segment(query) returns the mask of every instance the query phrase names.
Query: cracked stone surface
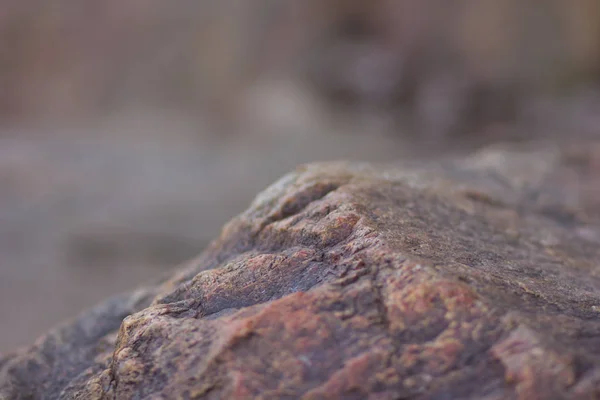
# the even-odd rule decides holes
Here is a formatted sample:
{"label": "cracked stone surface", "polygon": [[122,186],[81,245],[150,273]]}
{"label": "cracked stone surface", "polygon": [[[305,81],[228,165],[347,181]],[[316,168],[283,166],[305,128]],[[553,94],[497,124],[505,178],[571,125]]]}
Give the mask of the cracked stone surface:
{"label": "cracked stone surface", "polygon": [[0,399],[249,399],[525,399],[590,399],[600,397],[600,145],[522,149],[486,149],[467,159],[424,165],[379,166],[341,163],[307,165],[286,176],[259,195],[249,209],[225,226],[220,237],[200,256],[160,283],[111,299],[44,336],[31,347],[0,358]]}

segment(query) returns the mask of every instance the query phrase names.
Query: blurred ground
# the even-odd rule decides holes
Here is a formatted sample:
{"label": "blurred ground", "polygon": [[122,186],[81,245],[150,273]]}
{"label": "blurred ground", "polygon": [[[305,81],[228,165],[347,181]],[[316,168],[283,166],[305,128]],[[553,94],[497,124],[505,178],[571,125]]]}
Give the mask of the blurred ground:
{"label": "blurred ground", "polygon": [[537,140],[574,141],[600,135],[600,4],[595,0],[557,0],[365,1],[313,0],[145,1],[13,0],[0,5],[0,322],[0,352],[28,343],[51,326],[108,296],[161,276],[168,269],[200,252],[230,217],[243,210],[257,192],[301,162],[346,159],[381,162],[414,159],[437,159],[468,152],[488,143]]}

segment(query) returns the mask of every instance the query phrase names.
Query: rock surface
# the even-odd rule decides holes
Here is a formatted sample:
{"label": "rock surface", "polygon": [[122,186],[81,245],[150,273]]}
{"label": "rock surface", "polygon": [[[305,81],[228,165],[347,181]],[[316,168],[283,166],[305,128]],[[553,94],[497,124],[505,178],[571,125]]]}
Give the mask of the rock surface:
{"label": "rock surface", "polygon": [[523,150],[488,149],[466,160],[432,165],[375,166],[364,164],[321,164],[304,166],[261,193],[247,211],[225,226],[220,237],[201,256],[163,282],[108,301],[38,340],[33,346],[0,359],[0,399],[139,399],[143,398],[226,399],[266,398],[426,399],[589,399],[600,397],[600,145]]}

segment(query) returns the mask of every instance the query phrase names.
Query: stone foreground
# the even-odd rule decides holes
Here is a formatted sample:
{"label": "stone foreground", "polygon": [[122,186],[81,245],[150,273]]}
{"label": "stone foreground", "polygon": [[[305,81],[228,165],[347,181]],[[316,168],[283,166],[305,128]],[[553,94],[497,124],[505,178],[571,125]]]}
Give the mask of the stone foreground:
{"label": "stone foreground", "polygon": [[226,225],[220,237],[200,257],[163,282],[111,299],[41,338],[31,347],[0,359],[0,399],[250,399],[524,399],[590,399],[600,397],[600,145],[523,151],[487,149],[466,160],[382,168],[365,164],[319,164],[302,167],[261,193],[248,210]]}

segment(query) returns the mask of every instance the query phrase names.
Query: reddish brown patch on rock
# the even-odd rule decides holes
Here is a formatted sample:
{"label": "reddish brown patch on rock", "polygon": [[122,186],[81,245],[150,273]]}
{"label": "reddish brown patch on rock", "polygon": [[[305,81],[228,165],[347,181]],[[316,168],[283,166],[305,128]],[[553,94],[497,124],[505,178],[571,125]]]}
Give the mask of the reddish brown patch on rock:
{"label": "reddish brown patch on rock", "polygon": [[505,368],[505,378],[508,383],[515,384],[519,399],[541,399],[567,397],[567,389],[575,382],[575,368],[572,357],[568,354],[559,354],[553,349],[544,347],[535,333],[525,326],[519,326],[503,340],[492,347],[491,353],[501,361]]}

